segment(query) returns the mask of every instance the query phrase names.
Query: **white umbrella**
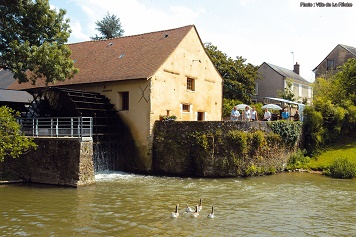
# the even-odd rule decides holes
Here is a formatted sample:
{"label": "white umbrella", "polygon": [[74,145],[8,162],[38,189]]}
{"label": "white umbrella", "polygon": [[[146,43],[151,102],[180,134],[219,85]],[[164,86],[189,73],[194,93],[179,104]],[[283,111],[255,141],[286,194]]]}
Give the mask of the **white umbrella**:
{"label": "white umbrella", "polygon": [[267,104],[265,105],[260,108],[264,109],[268,108],[266,109],[277,110],[281,110],[283,109],[279,106],[275,104]]}
{"label": "white umbrella", "polygon": [[235,106],[238,108],[236,109],[241,110],[245,110],[245,107],[248,106],[250,110],[250,106],[249,106],[245,104],[239,104]]}

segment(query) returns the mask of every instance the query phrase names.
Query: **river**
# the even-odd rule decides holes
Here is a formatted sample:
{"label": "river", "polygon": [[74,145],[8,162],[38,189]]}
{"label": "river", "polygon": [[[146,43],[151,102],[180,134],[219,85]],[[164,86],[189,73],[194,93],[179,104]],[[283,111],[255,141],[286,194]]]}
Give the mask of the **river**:
{"label": "river", "polygon": [[[116,172],[96,174],[96,184],[78,189],[36,184],[22,184],[0,185],[0,236],[356,236],[356,179],[347,180],[333,179],[321,175],[305,173],[284,173],[261,177],[216,179],[202,179],[146,176]],[[186,204],[194,208],[201,197],[203,202],[203,208],[198,218],[184,213]],[[175,209],[175,204],[180,204],[179,218],[171,218],[171,214]],[[215,218],[209,220],[207,216],[214,204]]]}

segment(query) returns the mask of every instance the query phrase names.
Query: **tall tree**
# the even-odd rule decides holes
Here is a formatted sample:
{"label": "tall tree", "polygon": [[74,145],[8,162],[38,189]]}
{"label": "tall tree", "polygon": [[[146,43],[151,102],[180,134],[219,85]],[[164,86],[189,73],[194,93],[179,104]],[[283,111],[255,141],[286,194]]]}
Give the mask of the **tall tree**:
{"label": "tall tree", "polygon": [[123,36],[124,31],[121,25],[120,18],[118,18],[115,14],[111,15],[110,16],[109,11],[106,16],[100,21],[95,22],[97,26],[96,30],[98,30],[102,36],[95,35],[97,36],[94,37],[90,37],[95,40],[106,39]]}
{"label": "tall tree", "polygon": [[343,66],[339,67],[339,70],[336,76],[337,83],[339,86],[344,92],[345,98],[351,100],[356,106],[356,58],[352,58],[347,61]]}
{"label": "tall tree", "polygon": [[[70,36],[69,19],[63,19],[67,11],[60,9],[57,14],[56,10],[51,10],[49,4],[49,0],[2,0],[0,6],[0,67],[12,71],[16,80],[17,78],[19,83],[30,81],[34,84],[38,78],[45,78],[46,84],[50,83],[55,83],[55,81],[63,81],[68,78],[72,78],[78,70],[74,68],[73,62],[70,58],[71,52],[69,48],[65,44]],[[32,73],[27,73],[28,69]]]}
{"label": "tall tree", "polygon": [[215,46],[210,43],[206,43],[204,46],[206,51],[212,60],[213,63],[217,69],[224,80],[223,85],[223,97],[226,99],[232,99],[239,100],[245,103],[251,103],[251,96],[255,94],[255,80],[258,79],[258,67],[254,66],[251,64],[245,64],[246,60],[240,56],[235,59],[231,58],[221,51]]}

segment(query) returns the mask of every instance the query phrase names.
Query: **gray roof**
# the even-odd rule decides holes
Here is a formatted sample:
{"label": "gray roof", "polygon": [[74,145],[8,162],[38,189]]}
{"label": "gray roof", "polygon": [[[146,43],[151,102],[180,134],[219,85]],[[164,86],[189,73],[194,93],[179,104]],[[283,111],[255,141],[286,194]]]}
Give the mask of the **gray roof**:
{"label": "gray roof", "polygon": [[355,56],[356,56],[356,48],[349,46],[341,44],[339,45],[344,48],[348,51]]}
{"label": "gray roof", "polygon": [[349,46],[341,44],[339,44],[323,59],[313,70],[314,73],[316,70],[325,59],[327,59],[330,54],[339,46],[343,48],[356,57],[356,48]]}
{"label": "gray roof", "polygon": [[33,101],[33,96],[27,92],[25,91],[18,91],[12,90],[0,89],[0,102],[8,102],[25,103],[29,103]]}
{"label": "gray roof", "polygon": [[310,85],[309,84],[311,83],[305,79],[298,74],[291,70],[278,66],[269,63],[263,62],[270,67],[275,71],[282,76],[286,78],[290,78],[296,81]]}
{"label": "gray roof", "polygon": [[0,67],[0,89],[6,89],[16,81],[13,77],[13,73],[11,71],[2,69]]}

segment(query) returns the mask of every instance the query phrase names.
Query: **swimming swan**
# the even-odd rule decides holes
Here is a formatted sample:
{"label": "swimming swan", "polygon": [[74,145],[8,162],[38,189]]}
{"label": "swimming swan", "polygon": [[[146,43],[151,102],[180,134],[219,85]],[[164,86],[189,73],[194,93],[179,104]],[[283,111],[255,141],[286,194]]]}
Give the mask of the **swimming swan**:
{"label": "swimming swan", "polygon": [[178,209],[179,207],[179,203],[178,205],[177,203],[175,212],[172,212],[171,215],[172,218],[177,218],[179,215]]}
{"label": "swimming swan", "polygon": [[198,211],[199,213],[202,209],[202,200],[201,198],[198,206]]}
{"label": "swimming swan", "polygon": [[196,205],[196,209],[195,212],[193,212],[190,214],[194,217],[198,217],[199,215],[198,209],[198,205]]}
{"label": "swimming swan", "polygon": [[213,219],[214,217],[214,206],[212,206],[212,210],[211,213],[208,214],[207,218]]}
{"label": "swimming swan", "polygon": [[189,208],[188,204],[186,204],[186,213],[191,213],[195,211],[190,207]]}

